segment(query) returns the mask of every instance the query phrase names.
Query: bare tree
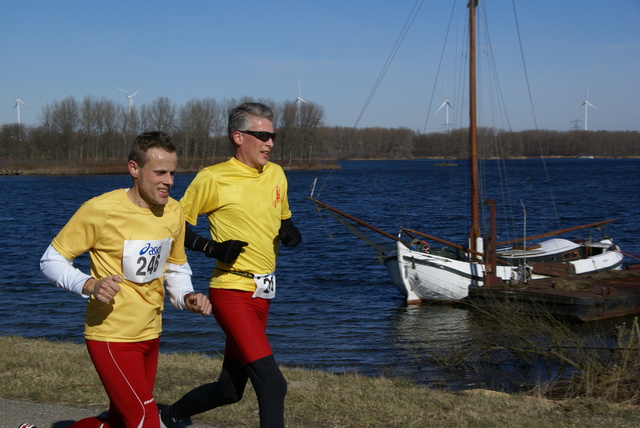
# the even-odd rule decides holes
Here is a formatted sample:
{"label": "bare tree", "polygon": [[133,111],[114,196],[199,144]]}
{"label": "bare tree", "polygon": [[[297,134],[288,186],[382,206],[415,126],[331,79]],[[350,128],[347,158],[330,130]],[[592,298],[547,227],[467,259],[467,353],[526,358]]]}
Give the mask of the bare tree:
{"label": "bare tree", "polygon": [[146,112],[148,115],[144,122],[146,126],[145,130],[153,130],[162,131],[167,133],[171,133],[175,130],[176,114],[176,108],[173,102],[168,97],[160,97],[153,101],[151,105]]}
{"label": "bare tree", "polygon": [[54,141],[58,149],[58,159],[65,159],[69,161],[78,158],[82,158],[83,152],[82,148],[77,145],[76,133],[79,128],[79,110],[77,101],[72,97],[68,97],[59,102],[55,101],[51,104],[50,125],[57,137]]}
{"label": "bare tree", "polygon": [[310,161],[314,145],[318,152],[322,151],[318,139],[318,128],[323,125],[324,113],[324,109],[320,106],[311,102],[295,100],[297,101],[287,101],[278,106],[279,113],[277,125],[279,137],[276,151],[278,158],[291,164],[294,159],[298,161]]}
{"label": "bare tree", "polygon": [[217,102],[213,98],[209,98],[202,100],[192,100],[180,109],[178,123],[180,129],[182,144],[182,155],[185,161],[192,160],[201,168],[204,164],[203,160],[214,157],[216,153],[216,147],[212,144],[211,137],[221,132],[220,115],[220,108]]}

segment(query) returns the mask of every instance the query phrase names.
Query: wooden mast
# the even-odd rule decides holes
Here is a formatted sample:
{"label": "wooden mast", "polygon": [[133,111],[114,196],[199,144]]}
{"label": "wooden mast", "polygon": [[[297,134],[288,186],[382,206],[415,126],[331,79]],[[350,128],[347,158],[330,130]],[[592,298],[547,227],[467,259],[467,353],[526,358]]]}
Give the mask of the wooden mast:
{"label": "wooden mast", "polygon": [[476,66],[475,17],[475,10],[479,0],[469,0],[469,25],[470,43],[469,48],[470,52],[469,59],[469,84],[470,106],[469,140],[470,150],[471,208],[470,247],[472,254],[477,251],[477,241],[480,236],[479,213],[479,184],[477,160],[477,133],[476,110]]}

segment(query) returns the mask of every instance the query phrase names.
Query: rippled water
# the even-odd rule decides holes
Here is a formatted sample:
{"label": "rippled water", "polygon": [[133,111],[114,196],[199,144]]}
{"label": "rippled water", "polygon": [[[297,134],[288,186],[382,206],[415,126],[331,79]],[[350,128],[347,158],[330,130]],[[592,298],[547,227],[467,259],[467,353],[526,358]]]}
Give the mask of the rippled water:
{"label": "rippled water", "polygon": [[[444,371],[424,357],[435,344],[466,340],[473,325],[467,310],[442,306],[406,306],[376,258],[377,252],[325,214],[319,215],[307,199],[316,178],[315,195],[321,200],[395,235],[400,224],[455,242],[463,243],[468,225],[466,208],[458,203],[459,196],[466,197],[466,169],[463,161],[456,167],[437,167],[434,160],[399,161],[341,162],[341,171],[288,171],[290,190],[289,197],[296,224],[303,234],[303,242],[296,248],[282,248],[278,263],[278,293],[272,307],[268,331],[277,360],[283,365],[378,375],[408,376],[421,384],[445,384],[453,389],[484,386],[509,386],[509,376],[497,370],[478,373]],[[50,177],[0,176],[0,222],[5,230],[0,235],[0,253],[4,262],[0,282],[0,333],[82,342],[84,300],[47,284],[39,273],[38,260],[52,238],[84,200],[109,190],[131,185],[128,175]],[[524,182],[510,191],[511,206],[499,212],[501,221],[512,215],[515,225],[510,234],[521,233],[526,224],[528,235],[617,217],[618,221],[606,228],[626,252],[640,253],[637,224],[640,207],[640,160],[564,160],[508,161],[509,183]],[[196,351],[214,355],[223,352],[224,338],[212,317],[204,318],[166,306],[162,352]],[[212,261],[193,253],[190,258],[196,290],[205,291]],[[506,188],[506,179],[490,171],[497,163],[492,161],[485,164],[491,188]],[[172,196],[179,198],[194,174],[178,174]],[[507,192],[486,191],[482,198],[503,199]],[[548,205],[554,200],[561,220],[559,225]],[[87,268],[88,256],[78,258],[75,265]],[[203,218],[197,226],[202,232],[206,222]]]}

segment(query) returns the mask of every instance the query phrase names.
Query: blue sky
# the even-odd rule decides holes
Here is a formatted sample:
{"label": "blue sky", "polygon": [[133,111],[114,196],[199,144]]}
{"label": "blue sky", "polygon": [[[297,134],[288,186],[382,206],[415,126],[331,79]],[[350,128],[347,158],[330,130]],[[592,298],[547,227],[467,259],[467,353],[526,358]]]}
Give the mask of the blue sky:
{"label": "blue sky", "polygon": [[[462,96],[453,72],[443,67],[435,81],[453,1],[425,0],[370,103],[359,121],[359,116],[416,0],[296,0],[246,1],[186,0],[178,1],[0,0],[0,124],[17,122],[14,98],[20,98],[30,107],[21,109],[22,124],[37,124],[42,106],[72,96],[79,101],[88,95],[115,100],[126,106],[127,99],[115,86],[131,93],[141,88],[134,100],[135,106],[166,96],[180,106],[193,98],[233,99],[247,95],[279,102],[297,97],[300,79],[303,98],[325,107],[325,125],[403,127],[430,132],[440,131],[445,120],[444,109],[436,113],[446,94],[453,101]],[[491,43],[511,130],[530,129],[569,130],[584,118],[584,109],[578,107],[586,98],[599,109],[587,112],[589,130],[640,130],[640,0],[512,0],[485,0],[485,19],[489,24]],[[515,4],[532,102],[528,99],[512,4]]]}

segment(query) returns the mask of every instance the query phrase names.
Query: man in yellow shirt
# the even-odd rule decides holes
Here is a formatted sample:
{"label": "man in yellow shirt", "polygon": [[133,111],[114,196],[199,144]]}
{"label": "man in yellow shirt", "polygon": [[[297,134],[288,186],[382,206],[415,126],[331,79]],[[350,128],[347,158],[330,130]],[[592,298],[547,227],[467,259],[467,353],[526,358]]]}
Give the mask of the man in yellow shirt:
{"label": "man in yellow shirt", "polygon": [[199,215],[207,215],[212,240],[197,236],[188,226],[185,244],[190,249],[204,252],[207,256],[217,258],[216,267],[211,278],[209,294],[215,318],[226,336],[223,366],[217,381],[197,387],[168,408],[162,411],[162,421],[166,428],[178,421],[222,405],[234,403],[241,399],[248,379],[250,378],[258,399],[261,427],[284,427],[284,402],[287,386],[272,353],[266,333],[269,306],[276,293],[275,269],[279,243],[293,247],[301,241],[301,237],[291,218],[287,195],[287,181],[282,168],[268,160],[276,137],[273,126],[274,115],[270,107],[257,103],[244,103],[229,113],[228,135],[235,148],[235,156],[228,161],[202,169],[189,186],[180,202],[184,208],[186,221],[194,226]]}
{"label": "man in yellow shirt", "polygon": [[[182,206],[169,196],[177,163],[176,149],[168,135],[161,132],[148,132],[138,136],[132,144],[127,167],[132,178],[132,188],[109,191],[84,203],[53,240],[40,261],[42,274],[54,285],[71,291],[88,299],[84,334],[90,356],[110,399],[110,406],[107,419],[90,418],[77,422],[74,427],[158,427],[160,423],[157,406],[153,397],[165,294],[164,281],[174,306],[204,315],[211,314],[211,304],[205,295],[192,291],[191,272],[184,249],[185,222]],[[90,253],[91,275],[86,274],[73,267],[73,259],[86,252]]]}

